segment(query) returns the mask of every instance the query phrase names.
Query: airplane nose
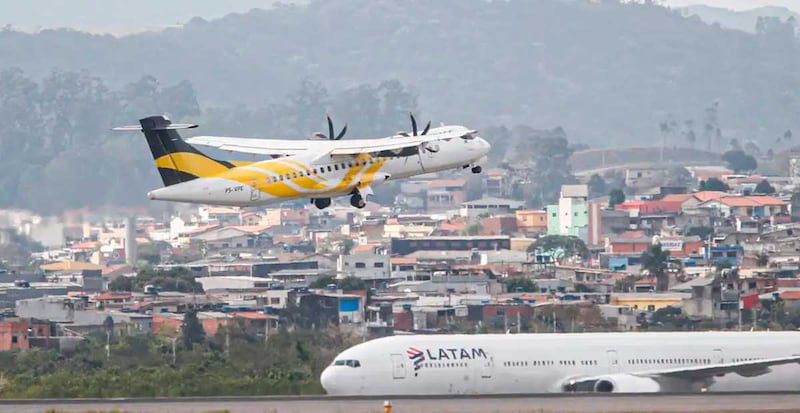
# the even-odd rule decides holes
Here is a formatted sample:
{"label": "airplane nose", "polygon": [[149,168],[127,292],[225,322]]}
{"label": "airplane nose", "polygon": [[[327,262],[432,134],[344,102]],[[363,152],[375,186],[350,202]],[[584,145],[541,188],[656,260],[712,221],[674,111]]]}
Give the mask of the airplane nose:
{"label": "airplane nose", "polygon": [[484,154],[488,153],[491,147],[491,145],[486,140],[482,138],[478,138],[479,143],[481,147],[482,151],[484,151]]}
{"label": "airplane nose", "polygon": [[326,367],[321,374],[320,378],[320,382],[323,388],[327,394],[334,394],[333,383],[334,383],[333,378],[333,373],[331,367]]}

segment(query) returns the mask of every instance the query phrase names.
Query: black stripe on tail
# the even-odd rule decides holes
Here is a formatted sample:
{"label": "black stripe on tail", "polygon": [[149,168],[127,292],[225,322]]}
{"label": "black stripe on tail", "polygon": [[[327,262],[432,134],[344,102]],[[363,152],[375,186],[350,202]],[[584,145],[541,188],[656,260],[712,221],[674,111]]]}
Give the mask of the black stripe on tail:
{"label": "black stripe on tail", "polygon": [[[169,167],[158,166],[158,170],[165,186],[169,186],[199,178],[196,174],[182,170],[181,165],[177,164],[171,155],[177,153],[189,153],[201,156],[228,168],[235,167],[230,162],[217,160],[207,156],[183,140],[177,132],[178,125],[171,127],[172,122],[164,116],[157,115],[140,119],[141,129],[145,136],[149,147],[155,161],[166,157],[169,161]],[[182,127],[194,127],[197,125],[181,126]]]}

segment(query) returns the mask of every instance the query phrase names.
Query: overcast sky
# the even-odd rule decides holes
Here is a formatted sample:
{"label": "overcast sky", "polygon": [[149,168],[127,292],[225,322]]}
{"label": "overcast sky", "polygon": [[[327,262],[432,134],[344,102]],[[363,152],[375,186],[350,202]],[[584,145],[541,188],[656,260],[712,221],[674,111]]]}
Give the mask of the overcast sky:
{"label": "overcast sky", "polygon": [[[10,25],[16,29],[30,31],[45,28],[66,27],[94,32],[121,34],[182,24],[196,16],[211,19],[221,17],[232,12],[245,12],[253,8],[269,8],[278,0],[135,0],[0,0],[0,26]],[[698,3],[739,10],[750,9],[766,5],[784,6],[800,13],[800,0],[656,0],[670,6],[684,6]],[[282,0],[283,3],[303,4],[310,0]]]}

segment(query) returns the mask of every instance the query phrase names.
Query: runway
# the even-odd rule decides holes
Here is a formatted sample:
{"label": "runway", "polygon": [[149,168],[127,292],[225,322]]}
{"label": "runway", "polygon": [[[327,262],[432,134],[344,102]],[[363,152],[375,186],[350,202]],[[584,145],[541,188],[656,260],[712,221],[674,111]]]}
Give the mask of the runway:
{"label": "runway", "polygon": [[[733,394],[652,395],[551,395],[442,398],[420,397],[390,398],[393,413],[591,413],[698,412],[713,413],[748,412],[768,412],[777,413],[800,412],[800,393],[737,393]],[[251,413],[375,413],[384,412],[384,398],[344,398],[316,397],[255,397],[203,398],[64,400],[36,400],[0,401],[0,412],[43,413],[47,411],[70,412],[107,411],[116,409],[121,412],[140,413],[204,413],[208,412]]]}

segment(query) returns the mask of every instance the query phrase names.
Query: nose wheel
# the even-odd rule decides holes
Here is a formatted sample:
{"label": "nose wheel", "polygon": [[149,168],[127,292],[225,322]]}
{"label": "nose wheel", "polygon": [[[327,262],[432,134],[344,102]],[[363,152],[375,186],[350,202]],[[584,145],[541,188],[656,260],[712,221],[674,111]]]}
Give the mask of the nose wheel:
{"label": "nose wheel", "polygon": [[316,198],[312,200],[312,201],[317,208],[321,210],[326,208],[330,206],[332,202],[330,198]]}
{"label": "nose wheel", "polygon": [[479,165],[478,165],[471,168],[471,172],[475,174],[478,174],[482,172],[482,167]]}
{"label": "nose wheel", "polygon": [[366,203],[363,197],[360,193],[356,193],[351,196],[350,201],[351,205],[354,207],[361,209],[365,207]]}

